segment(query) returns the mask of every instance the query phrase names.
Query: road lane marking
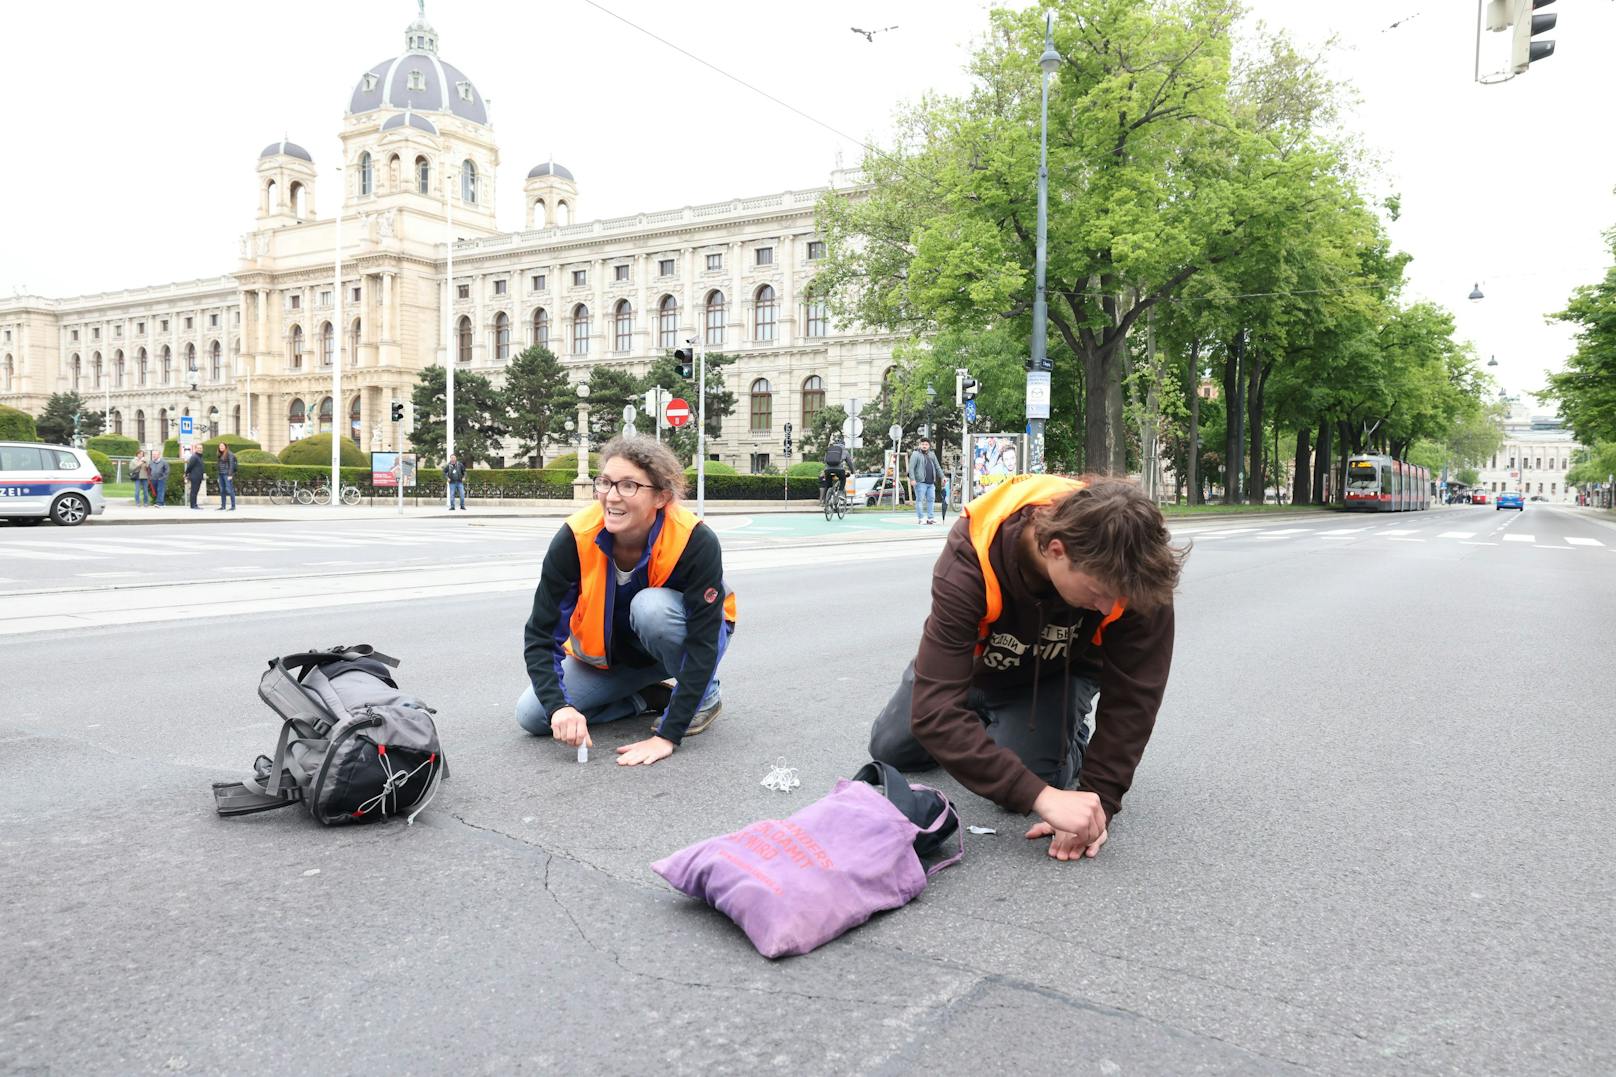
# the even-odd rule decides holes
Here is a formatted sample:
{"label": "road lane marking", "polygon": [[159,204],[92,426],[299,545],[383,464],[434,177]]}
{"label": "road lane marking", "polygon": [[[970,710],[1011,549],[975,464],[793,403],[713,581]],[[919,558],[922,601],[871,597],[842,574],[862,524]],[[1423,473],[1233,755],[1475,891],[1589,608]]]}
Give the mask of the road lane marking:
{"label": "road lane marking", "polygon": [[1447,539],[1467,539],[1472,538],[1475,532],[1456,531],[1449,531],[1441,534],[1437,537]]}
{"label": "road lane marking", "polygon": [[116,571],[112,572],[101,572],[79,573],[74,575],[85,578],[99,578],[103,579],[118,578],[125,578],[146,575],[145,573],[130,571]]}
{"label": "road lane marking", "polygon": [[52,543],[33,540],[15,540],[13,545],[28,546],[44,546],[51,550],[74,551],[82,551],[95,554],[136,554],[162,557],[181,556],[188,556],[187,551],[174,549],[175,541],[170,540],[160,550],[144,546],[115,543],[74,541],[70,540]]}
{"label": "road lane marking", "polygon": [[1565,540],[1569,545],[1576,546],[1588,546],[1597,547],[1605,545],[1597,539],[1578,537],[1566,537]]}
{"label": "road lane marking", "polygon": [[1421,533],[1420,529],[1408,529],[1396,529],[1384,530],[1378,533],[1386,536],[1395,536],[1416,535]]}
{"label": "road lane marking", "polygon": [[15,543],[6,543],[0,546],[0,550],[4,551],[3,556],[26,560],[70,561],[75,560],[98,560],[103,558],[96,556],[82,557],[76,554],[32,550],[15,548]]}
{"label": "road lane marking", "polygon": [[1331,537],[1342,536],[1361,533],[1369,529],[1366,527],[1360,527],[1356,528],[1347,528],[1337,529],[1321,532],[1320,537]]}
{"label": "road lane marking", "polygon": [[1460,544],[1476,546],[1497,546],[1499,543],[1487,541],[1465,541]]}
{"label": "road lane marking", "polygon": [[1503,540],[1507,542],[1515,542],[1531,544],[1536,542],[1535,536],[1528,534],[1507,534],[1503,536]]}
{"label": "road lane marking", "polygon": [[1545,544],[1534,544],[1533,548],[1544,549],[1559,549],[1570,550],[1574,548],[1570,546],[1564,546]]}

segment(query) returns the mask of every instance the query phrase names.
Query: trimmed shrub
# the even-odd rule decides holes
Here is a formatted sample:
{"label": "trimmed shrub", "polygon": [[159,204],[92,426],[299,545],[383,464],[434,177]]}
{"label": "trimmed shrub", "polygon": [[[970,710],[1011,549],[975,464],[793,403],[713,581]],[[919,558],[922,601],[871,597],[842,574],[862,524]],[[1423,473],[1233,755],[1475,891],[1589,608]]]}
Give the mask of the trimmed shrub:
{"label": "trimmed shrub", "polygon": [[89,439],[86,443],[86,449],[104,453],[110,457],[131,458],[139,451],[139,444],[135,439],[123,435],[111,434],[103,434]]}
{"label": "trimmed shrub", "polygon": [[[709,479],[716,475],[733,476],[739,474],[733,466],[717,461],[710,461],[706,462],[705,473]],[[688,480],[693,483],[696,477],[696,468],[692,466],[686,469],[686,475]]]}
{"label": "trimmed shrub", "polygon": [[37,433],[35,419],[26,412],[0,404],[0,440],[39,442]]}
{"label": "trimmed shrub", "polygon": [[806,479],[816,481],[823,468],[823,464],[819,461],[801,461],[791,465],[786,474],[793,480]]}
{"label": "trimmed shrub", "polygon": [[97,449],[87,449],[87,453],[97,468],[104,482],[115,481],[117,470],[107,454]]}
{"label": "trimmed shrub", "polygon": [[276,454],[260,448],[249,448],[236,451],[238,465],[253,464],[278,464],[279,460]]}
{"label": "trimmed shrub", "polygon": [[[333,435],[325,432],[294,442],[281,451],[278,458],[282,464],[298,466],[316,466],[323,463],[329,468]],[[339,447],[341,467],[367,468],[371,459],[347,438],[341,438]]]}
{"label": "trimmed shrub", "polygon": [[[575,478],[578,464],[578,454],[574,452],[566,454],[547,463],[543,469],[548,472],[564,473]],[[599,453],[591,452],[589,456],[588,465],[590,474],[594,475],[599,469]]]}
{"label": "trimmed shrub", "polygon": [[[216,456],[218,443],[228,444],[233,452],[238,454],[245,449],[261,449],[260,443],[242,436],[229,434],[206,440],[202,444],[205,455],[210,459]],[[179,459],[179,447],[177,438],[170,438],[163,445],[163,456],[172,459]]]}

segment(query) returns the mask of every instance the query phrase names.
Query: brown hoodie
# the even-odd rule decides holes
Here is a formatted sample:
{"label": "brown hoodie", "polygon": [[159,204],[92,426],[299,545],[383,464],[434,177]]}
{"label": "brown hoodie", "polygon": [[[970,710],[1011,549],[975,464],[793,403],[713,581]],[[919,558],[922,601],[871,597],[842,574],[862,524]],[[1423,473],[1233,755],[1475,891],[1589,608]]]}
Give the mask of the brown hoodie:
{"label": "brown hoodie", "polygon": [[965,787],[1014,811],[1028,813],[1046,785],[1012,751],[994,744],[977,712],[966,704],[970,688],[980,688],[990,700],[1039,691],[1065,692],[1067,672],[1087,674],[1099,683],[1101,704],[1079,777],[1078,788],[1098,794],[1108,819],[1117,813],[1151,733],[1170,669],[1175,617],[1170,604],[1147,614],[1130,609],[1105,629],[1100,648],[1091,643],[1101,612],[1070,607],[1034,569],[1020,570],[1023,533],[1034,509],[1028,507],[1005,519],[989,549],[989,559],[1004,595],[1001,616],[990,625],[984,654],[973,658],[979,624],[987,609],[984,580],[965,516],[955,524],[933,571],[932,604],[916,659],[911,728],[919,744]]}

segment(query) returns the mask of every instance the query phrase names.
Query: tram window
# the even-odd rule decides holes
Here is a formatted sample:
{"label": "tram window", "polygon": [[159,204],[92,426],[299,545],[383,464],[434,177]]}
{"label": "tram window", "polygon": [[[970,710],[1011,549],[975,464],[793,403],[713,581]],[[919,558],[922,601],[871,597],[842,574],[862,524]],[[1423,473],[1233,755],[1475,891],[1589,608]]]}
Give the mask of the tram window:
{"label": "tram window", "polygon": [[1389,495],[1393,492],[1393,481],[1391,469],[1383,465],[1380,470],[1381,486],[1381,493]]}

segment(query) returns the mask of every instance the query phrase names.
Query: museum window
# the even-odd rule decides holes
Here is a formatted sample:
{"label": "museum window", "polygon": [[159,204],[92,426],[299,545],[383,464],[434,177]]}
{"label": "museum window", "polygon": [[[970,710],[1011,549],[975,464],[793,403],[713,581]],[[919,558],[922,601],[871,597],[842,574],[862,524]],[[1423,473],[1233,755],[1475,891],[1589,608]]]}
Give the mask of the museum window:
{"label": "museum window", "polygon": [[81,361],[79,356],[74,355],[71,360],[71,382],[72,388],[76,393],[81,387]]}
{"label": "museum window", "polygon": [[221,346],[218,341],[213,341],[210,347],[210,380],[216,383],[222,381],[222,361]]}
{"label": "museum window", "polygon": [[576,356],[587,355],[589,350],[590,324],[590,314],[587,306],[580,304],[574,308],[572,320],[572,354]]}
{"label": "museum window", "polygon": [[674,259],[663,259],[658,262],[659,276],[664,277],[670,277],[674,275],[676,263]]}
{"label": "museum window", "polygon": [[807,259],[811,261],[819,260],[824,258],[826,254],[826,245],[824,241],[820,240],[808,241],[807,248]]}
{"label": "museum window", "polygon": [[825,392],[823,380],[816,374],[805,379],[802,386],[801,421],[801,433],[804,437],[811,428],[815,418],[825,408]]}
{"label": "museum window", "polygon": [[97,389],[101,388],[103,375],[103,362],[101,354],[98,352],[93,355],[92,361],[93,387]]}
{"label": "museum window", "polygon": [[412,91],[425,91],[425,86],[424,73],[418,69],[411,69],[408,73],[408,89]]}
{"label": "museum window", "polygon": [[[98,327],[92,329],[92,341],[99,341],[101,338],[101,329]],[[187,328],[190,328],[189,319],[187,323]]]}
{"label": "museum window", "polygon": [[144,336],[146,332],[146,323],[143,321],[137,323],[136,334],[140,336]]}
{"label": "museum window", "polygon": [[415,161],[416,180],[418,193],[422,195],[430,195],[430,190],[431,169],[429,160],[423,156],[418,156]]}
{"label": "museum window", "polygon": [[775,340],[778,309],[775,290],[770,285],[764,285],[755,293],[754,310],[754,340],[758,342],[769,342]]}
{"label": "museum window", "polygon": [[545,290],[546,285],[546,276],[542,274],[531,276],[531,290],[536,292]]}
{"label": "museum window", "polygon": [[534,311],[532,319],[532,341],[535,346],[549,348],[550,324],[550,318],[547,311],[542,307]]}
{"label": "museum window", "polygon": [[770,247],[760,247],[755,249],[755,265],[760,266],[768,266],[773,264],[773,249],[771,245]]}
{"label": "museum window", "polygon": [[123,420],[121,410],[115,408],[111,413],[112,433],[119,436],[123,435]]}
{"label": "museum window", "polygon": [[232,434],[238,436],[242,435],[242,406],[238,404],[233,407],[232,412]]}
{"label": "museum window", "polygon": [[[70,331],[70,338],[72,342],[78,342],[80,339],[80,332],[77,328]],[[166,323],[164,327],[166,331]]]}
{"label": "museum window", "polygon": [[632,332],[632,308],[627,300],[620,300],[614,308],[613,348],[614,352],[625,353],[631,350]]}
{"label": "museum window", "polygon": [[666,295],[660,301],[658,307],[658,347],[666,349],[676,348],[677,342],[678,303],[672,295]]}
{"label": "museum window", "polygon": [[162,351],[162,384],[165,385],[171,384],[172,376],[172,356],[170,348],[165,345]]}
{"label": "museum window", "polygon": [[135,440],[143,447],[146,443],[146,417],[143,409],[137,409],[135,420]]}
{"label": "museum window", "polygon": [[320,332],[320,344],[321,366],[327,368],[333,366],[334,334],[332,324],[328,322],[322,324]]}
{"label": "museum window", "polygon": [[462,201],[468,204],[476,204],[478,200],[478,173],[475,164],[471,160],[467,159],[462,162],[461,176],[462,180]]}
{"label": "museum window", "polygon": [[722,345],[724,342],[727,307],[724,293],[716,290],[708,294],[705,303],[704,319],[705,331],[705,344],[710,345]]}
{"label": "museum window", "polygon": [[717,271],[722,269],[723,265],[723,255],[720,253],[711,253],[706,255],[706,269],[709,271]]}
{"label": "museum window", "polygon": [[299,310],[301,307],[301,293],[294,293],[289,296],[290,310]]}
{"label": "museum window", "polygon": [[510,319],[504,312],[496,313],[494,321],[495,347],[495,361],[503,363],[508,361],[510,349]]}
{"label": "museum window", "polygon": [[457,299],[469,299],[469,284],[456,285],[456,295]]}
{"label": "museum window", "polygon": [[113,386],[120,389],[124,387],[125,381],[125,355],[120,349],[115,354],[113,365]]}
{"label": "museum window", "polygon": [[618,265],[614,267],[614,280],[617,282],[625,282],[629,280],[629,265]]}
{"label": "museum window", "polygon": [[574,287],[581,287],[587,285],[587,270],[575,270],[572,274],[572,282]]}
{"label": "museum window", "polygon": [[472,359],[473,345],[473,337],[470,317],[462,316],[459,320],[457,328],[457,360],[461,363],[470,363]]}
{"label": "museum window", "polygon": [[166,441],[169,435],[169,421],[167,409],[160,409],[158,417],[158,439],[162,441]]}
{"label": "museum window", "polygon": [[759,378],[752,382],[750,390],[750,431],[754,434],[767,434],[772,426],[772,393],[770,384],[767,379]]}
{"label": "museum window", "polygon": [[332,431],[333,415],[332,398],[328,396],[321,399],[318,411],[319,433],[326,433]]}
{"label": "museum window", "polygon": [[[292,370],[301,369],[303,365],[303,332],[300,326],[293,325],[290,336],[291,346],[290,362]],[[165,385],[167,380],[165,371]]]}
{"label": "museum window", "polygon": [[296,441],[305,436],[307,432],[304,428],[306,421],[306,412],[304,402],[300,399],[294,399],[291,403],[288,411],[289,441]]}
{"label": "museum window", "polygon": [[[357,365],[357,356],[361,338],[362,320],[356,317],[351,324],[348,345],[348,356],[350,364]],[[239,341],[236,349],[239,353]]]}
{"label": "museum window", "polygon": [[[194,318],[188,315],[184,320],[184,329],[187,331],[192,331],[194,324]],[[99,330],[95,330],[95,335],[96,339],[99,339]]]}
{"label": "museum window", "polygon": [[219,324],[219,315],[216,313],[209,313],[209,328],[217,328]]}
{"label": "museum window", "polygon": [[349,413],[350,438],[357,447],[361,444],[362,428],[361,397],[356,395],[350,402]]}
{"label": "museum window", "polygon": [[369,196],[373,194],[373,169],[371,156],[368,151],[361,153],[359,160],[359,195],[364,196]]}
{"label": "museum window", "polygon": [[806,322],[805,329],[807,337],[814,338],[826,337],[828,329],[828,312],[827,303],[823,300],[815,300],[808,303],[806,309]]}
{"label": "museum window", "polygon": [[508,281],[503,279],[493,281],[493,294],[496,296],[503,296],[507,294],[508,288]]}

